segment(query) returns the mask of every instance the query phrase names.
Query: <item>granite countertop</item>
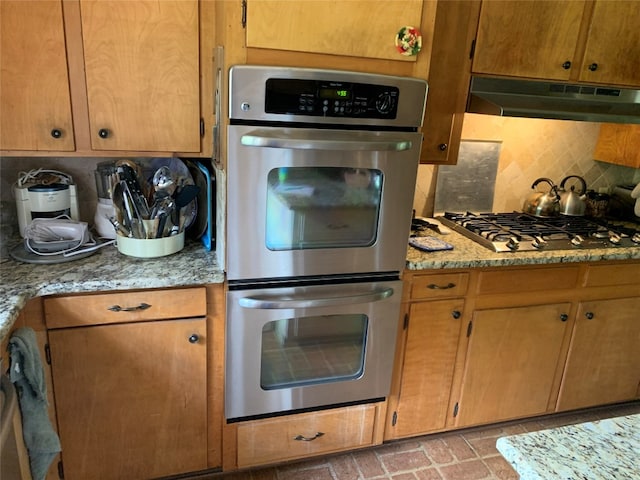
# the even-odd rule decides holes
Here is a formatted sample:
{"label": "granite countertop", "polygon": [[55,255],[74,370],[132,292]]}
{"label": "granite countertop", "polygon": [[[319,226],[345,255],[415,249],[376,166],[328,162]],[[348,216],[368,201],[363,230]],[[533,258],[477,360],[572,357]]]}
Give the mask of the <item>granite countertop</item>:
{"label": "granite countertop", "polygon": [[499,438],[496,445],[501,454],[510,462],[522,480],[562,480],[585,479],[627,480],[640,478],[640,414],[614,418]]}
{"label": "granite countertop", "polygon": [[450,234],[444,235],[429,231],[429,235],[454,245],[453,250],[447,250],[431,252],[424,252],[410,246],[408,247],[406,269],[413,270],[455,268],[469,268],[503,266],[585,262],[590,262],[608,260],[621,260],[640,259],[640,246],[630,247],[618,247],[598,249],[584,249],[577,248],[570,250],[515,252],[507,252],[501,253],[495,252],[479,244],[452,230]]}
{"label": "granite countertop", "polygon": [[[38,296],[58,294],[149,288],[160,288],[217,283],[224,282],[224,273],[218,263],[215,253],[207,251],[200,243],[187,241],[183,250],[173,255],[152,259],[137,259],[120,254],[113,246],[105,247],[87,258],[59,264],[43,265],[18,262],[8,258],[1,258],[0,266],[0,339],[5,337],[21,310],[29,299]],[[464,268],[578,262],[608,260],[640,259],[640,247],[584,250],[570,250],[547,252],[519,252],[495,253],[454,231],[446,236],[434,232],[433,236],[452,244],[453,250],[433,252],[423,252],[408,246],[406,268],[410,270]]]}
{"label": "granite countertop", "polygon": [[139,259],[127,256],[118,252],[115,246],[107,246],[85,258],[58,264],[44,265],[18,262],[6,257],[0,260],[0,340],[6,336],[22,308],[30,298],[47,295],[73,293],[149,288],[161,288],[219,283],[224,282],[224,273],[220,267],[214,252],[207,251],[201,243],[186,240],[184,249],[173,255],[150,259]]}

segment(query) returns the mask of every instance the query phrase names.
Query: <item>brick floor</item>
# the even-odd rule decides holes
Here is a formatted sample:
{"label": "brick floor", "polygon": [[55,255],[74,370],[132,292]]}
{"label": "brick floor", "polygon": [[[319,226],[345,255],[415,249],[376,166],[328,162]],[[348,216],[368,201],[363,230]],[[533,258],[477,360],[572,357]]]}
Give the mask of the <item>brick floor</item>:
{"label": "brick floor", "polygon": [[518,480],[519,476],[495,448],[496,439],[502,436],[529,432],[542,429],[629,414],[640,413],[640,401],[626,405],[600,408],[580,412],[533,419],[430,435],[387,443],[378,447],[259,469],[223,474],[199,476],[198,480],[487,480]]}

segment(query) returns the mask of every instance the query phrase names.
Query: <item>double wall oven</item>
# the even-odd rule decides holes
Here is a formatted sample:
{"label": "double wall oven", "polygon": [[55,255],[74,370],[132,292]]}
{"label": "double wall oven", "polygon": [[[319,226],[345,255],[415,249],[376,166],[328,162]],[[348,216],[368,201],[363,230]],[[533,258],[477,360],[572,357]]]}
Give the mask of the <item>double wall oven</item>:
{"label": "double wall oven", "polygon": [[230,421],[331,406],[380,400],[389,394],[402,289],[399,275],[404,266],[422,134],[418,131],[423,117],[427,88],[426,82],[416,79],[330,70],[250,66],[237,66],[230,69],[227,192],[227,273],[228,277],[225,416]]}

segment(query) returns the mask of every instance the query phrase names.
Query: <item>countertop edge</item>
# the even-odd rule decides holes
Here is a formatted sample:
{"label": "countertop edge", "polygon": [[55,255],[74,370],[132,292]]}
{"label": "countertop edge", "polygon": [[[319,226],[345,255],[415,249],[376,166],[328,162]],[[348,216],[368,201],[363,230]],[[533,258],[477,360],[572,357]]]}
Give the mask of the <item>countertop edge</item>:
{"label": "countertop edge", "polygon": [[139,259],[128,257],[118,252],[115,247],[107,247],[86,258],[75,261],[51,265],[30,264],[4,258],[0,264],[0,277],[2,281],[0,288],[0,341],[7,336],[21,311],[30,299],[43,296],[63,294],[182,287],[224,283],[225,277],[224,271],[219,267],[215,252],[206,250],[200,243],[190,242],[185,245],[184,250],[173,255],[151,259]]}

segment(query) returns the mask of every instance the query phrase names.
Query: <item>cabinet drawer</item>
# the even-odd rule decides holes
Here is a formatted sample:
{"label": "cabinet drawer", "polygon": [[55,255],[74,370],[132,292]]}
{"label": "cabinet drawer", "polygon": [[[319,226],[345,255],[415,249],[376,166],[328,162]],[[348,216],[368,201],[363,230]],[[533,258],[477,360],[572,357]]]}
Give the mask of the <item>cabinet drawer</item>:
{"label": "cabinet drawer", "polygon": [[467,290],[469,275],[468,273],[453,273],[447,274],[421,275],[414,277],[411,289],[411,300],[439,298],[459,296],[464,296]]}
{"label": "cabinet drawer", "polygon": [[257,465],[273,463],[305,457],[372,445],[374,444],[374,429],[377,404],[368,404],[331,410],[246,422],[238,425],[237,434],[238,456],[238,467],[243,468]]}
{"label": "cabinet drawer", "polygon": [[195,288],[162,290],[147,290],[132,292],[125,292],[45,298],[44,302],[45,320],[48,328],[58,328],[152,320],[195,317],[206,316],[206,290],[203,286]]}
{"label": "cabinet drawer", "polygon": [[589,266],[585,277],[584,286],[588,287],[603,286],[628,285],[640,284],[640,263],[630,263],[632,264],[608,265],[597,265]]}
{"label": "cabinet drawer", "polygon": [[574,267],[552,268],[545,268],[509,269],[490,271],[482,271],[479,276],[477,294],[512,293],[526,293],[535,291],[569,289],[575,287],[577,282],[579,271],[579,267]]}

